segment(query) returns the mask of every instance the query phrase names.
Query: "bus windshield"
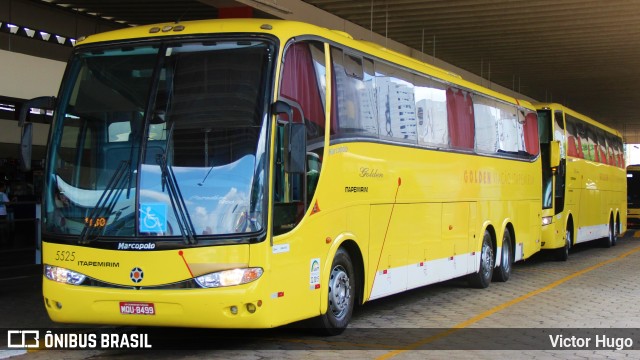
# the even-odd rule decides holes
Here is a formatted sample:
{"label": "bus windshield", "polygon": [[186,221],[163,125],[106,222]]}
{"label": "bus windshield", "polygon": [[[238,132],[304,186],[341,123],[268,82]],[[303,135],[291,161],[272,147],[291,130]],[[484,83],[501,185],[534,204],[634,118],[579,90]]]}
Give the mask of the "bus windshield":
{"label": "bus windshield", "polygon": [[192,242],[203,236],[258,232],[264,229],[263,204],[264,194],[268,82],[272,71],[273,45],[261,40],[198,41],[96,47],[78,50],[71,61],[60,96],[52,129],[46,179],[44,231],[49,234],[80,235],[80,241],[90,241],[99,237],[134,237],[154,236],[181,237]]}
{"label": "bus windshield", "polygon": [[640,208],[640,167],[636,166],[630,166],[627,170],[627,187],[628,209],[636,209]]}
{"label": "bus windshield", "polygon": [[553,138],[553,129],[551,115],[551,111],[547,110],[538,110],[538,130],[542,156],[542,184],[543,198],[542,209],[550,209],[553,205],[553,174],[549,163],[550,151],[549,145]]}

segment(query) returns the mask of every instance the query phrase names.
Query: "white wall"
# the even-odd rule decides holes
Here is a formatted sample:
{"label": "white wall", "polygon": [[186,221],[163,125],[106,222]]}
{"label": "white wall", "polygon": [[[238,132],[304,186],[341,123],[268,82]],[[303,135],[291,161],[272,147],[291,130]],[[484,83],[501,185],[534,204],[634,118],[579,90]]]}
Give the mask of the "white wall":
{"label": "white wall", "polygon": [[640,164],[640,144],[625,144],[626,165],[635,165]]}
{"label": "white wall", "polygon": [[4,96],[27,99],[39,96],[52,95],[57,95],[65,67],[65,63],[58,61],[41,58],[8,51],[0,50],[0,69],[0,94]]}
{"label": "white wall", "polygon": [[[17,98],[28,99],[40,96],[49,95],[53,96],[57,95],[65,67],[65,63],[8,51],[0,50],[0,70],[0,95]],[[16,121],[0,119],[0,143],[19,144],[21,131]],[[34,124],[33,131],[33,144],[46,146],[49,126],[45,124]]]}

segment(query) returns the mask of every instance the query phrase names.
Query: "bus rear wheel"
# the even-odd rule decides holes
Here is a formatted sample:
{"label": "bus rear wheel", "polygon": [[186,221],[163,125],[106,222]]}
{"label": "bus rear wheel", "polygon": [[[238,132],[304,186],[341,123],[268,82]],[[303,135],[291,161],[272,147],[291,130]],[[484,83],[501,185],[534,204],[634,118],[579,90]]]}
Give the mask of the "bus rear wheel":
{"label": "bus rear wheel", "polygon": [[492,246],[491,236],[489,232],[485,230],[482,246],[480,253],[480,264],[478,272],[469,275],[468,280],[470,286],[477,288],[484,288],[488,287],[492,279],[494,262],[494,254]]}
{"label": "bus rear wheel", "polygon": [[319,317],[320,325],[320,331],[325,335],[339,335],[346,329],[351,318],[353,312],[355,301],[355,286],[356,282],[353,264],[348,253],[344,248],[339,248],[333,260],[328,287],[328,306],[325,313]]}
{"label": "bus rear wheel", "polygon": [[505,282],[509,279],[512,272],[512,268],[514,260],[513,256],[511,238],[510,232],[507,230],[505,230],[502,243],[501,260],[501,265],[494,271],[493,275],[493,279],[500,282]]}
{"label": "bus rear wheel", "polygon": [[617,241],[617,238],[615,226],[612,217],[609,222],[609,229],[607,237],[603,239],[603,243],[602,243],[605,248],[609,248],[615,245]]}

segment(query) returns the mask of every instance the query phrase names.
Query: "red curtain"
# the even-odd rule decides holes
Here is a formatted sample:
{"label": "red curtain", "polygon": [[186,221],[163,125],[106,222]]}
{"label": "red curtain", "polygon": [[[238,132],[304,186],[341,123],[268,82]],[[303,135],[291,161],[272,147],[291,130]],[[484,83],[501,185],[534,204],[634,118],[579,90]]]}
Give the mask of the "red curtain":
{"label": "red curtain", "polygon": [[568,147],[567,151],[569,156],[575,157],[579,157],[579,153],[576,146],[576,139],[574,136],[570,135],[568,137]]}
{"label": "red curtain", "polygon": [[625,168],[624,155],[624,154],[620,152],[618,155],[618,163],[619,167],[624,168]]}
{"label": "red curtain", "polygon": [[325,122],[323,104],[322,104],[311,54],[309,49],[309,45],[304,43],[296,43],[289,47],[285,56],[285,60],[280,91],[281,96],[297,102],[302,107],[306,120],[319,126],[324,129]]}
{"label": "red curtain", "polygon": [[578,154],[577,156],[584,159],[584,154],[582,145],[580,136],[579,138],[578,136],[577,141],[577,148]]}
{"label": "red curtain", "polygon": [[447,102],[448,127],[451,145],[453,147],[472,149],[474,148],[474,139],[475,133],[474,120],[473,103],[470,94],[459,89],[452,88],[448,88],[446,92]]}
{"label": "red curtain", "polygon": [[539,152],[539,145],[538,130],[537,115],[533,112],[528,112],[525,117],[525,122],[523,128],[525,135],[524,137],[526,150],[529,154],[533,155],[537,155]]}
{"label": "red curtain", "polygon": [[601,162],[605,164],[609,164],[608,159],[606,155],[605,147],[601,145],[599,145],[600,159]]}

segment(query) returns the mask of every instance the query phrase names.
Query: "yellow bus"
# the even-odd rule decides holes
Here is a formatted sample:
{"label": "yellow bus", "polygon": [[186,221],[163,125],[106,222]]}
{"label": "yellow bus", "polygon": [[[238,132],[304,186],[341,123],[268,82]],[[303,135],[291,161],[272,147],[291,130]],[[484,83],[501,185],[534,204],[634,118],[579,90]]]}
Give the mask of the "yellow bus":
{"label": "yellow bus", "polygon": [[33,98],[28,107],[55,108],[47,158],[42,239],[44,272],[43,283],[44,303],[51,319],[57,322],[234,328],[269,328],[305,319],[316,319],[320,329],[330,334],[340,333],[347,325],[357,304],[448,279],[467,276],[472,286],[484,288],[493,280],[507,281],[514,263],[540,251],[542,184],[537,118],[534,106],[468,82],[458,76],[366,42],[357,41],[345,33],[296,22],[252,19],[233,19],[142,26],[91,36],[77,42],[57,98]]}
{"label": "yellow bus", "polygon": [[629,165],[627,168],[627,223],[629,228],[638,227],[640,224],[640,165]]}
{"label": "yellow bus", "polygon": [[[539,128],[543,173],[543,214],[542,249],[553,250],[559,260],[567,260],[571,246],[578,243],[601,239],[604,246],[609,247],[615,245],[619,235],[625,231],[627,222],[625,171],[623,141],[619,132],[595,121],[562,105],[553,103],[543,103],[535,105],[538,110]],[[558,144],[560,161],[555,165],[551,159],[554,152],[550,147],[554,142]]]}

